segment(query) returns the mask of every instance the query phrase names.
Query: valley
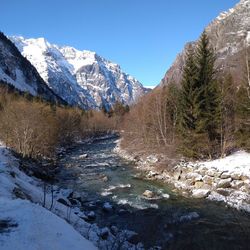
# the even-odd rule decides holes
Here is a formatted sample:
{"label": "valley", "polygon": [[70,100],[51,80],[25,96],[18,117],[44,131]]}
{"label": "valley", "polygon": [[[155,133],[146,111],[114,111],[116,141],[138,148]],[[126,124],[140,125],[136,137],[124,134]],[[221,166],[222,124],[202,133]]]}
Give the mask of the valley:
{"label": "valley", "polygon": [[74,4],[63,1],[30,1],[20,4],[11,0],[4,3],[0,19],[3,26],[0,36],[0,250],[197,250],[248,250],[250,242],[250,0],[192,1],[160,1],[156,3],[149,1],[84,1],[76,0]]}

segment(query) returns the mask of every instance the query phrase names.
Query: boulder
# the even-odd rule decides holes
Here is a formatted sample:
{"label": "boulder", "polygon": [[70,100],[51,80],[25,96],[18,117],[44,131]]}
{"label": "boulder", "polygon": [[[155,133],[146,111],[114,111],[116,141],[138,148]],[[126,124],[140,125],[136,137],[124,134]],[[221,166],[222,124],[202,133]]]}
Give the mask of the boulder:
{"label": "boulder", "polygon": [[244,181],[238,180],[233,180],[231,183],[232,188],[239,189],[243,186],[245,185]]}
{"label": "boulder", "polygon": [[241,180],[242,176],[242,174],[238,173],[231,173],[231,178],[234,180]]}
{"label": "boulder", "polygon": [[153,163],[153,164],[158,162],[159,160],[156,156],[152,155],[151,155],[146,158],[146,159],[148,163]]}
{"label": "boulder", "polygon": [[22,191],[20,188],[14,187],[13,191],[12,192],[15,196],[16,198],[25,199],[31,200],[31,197]]}
{"label": "boulder", "polygon": [[190,212],[190,213],[183,215],[179,218],[180,223],[181,222],[184,222],[189,221],[193,219],[198,219],[200,217],[198,213],[196,212]]}
{"label": "boulder", "polygon": [[143,194],[142,195],[147,198],[152,198],[156,195],[151,191],[149,190],[145,190]]}
{"label": "boulder", "polygon": [[88,157],[88,154],[81,154],[83,155],[79,155],[79,159],[84,159]]}
{"label": "boulder", "polygon": [[94,211],[89,211],[91,212],[88,212],[86,216],[89,221],[92,221],[96,219],[96,215]]}
{"label": "boulder", "polygon": [[74,206],[78,205],[78,203],[79,201],[75,199],[71,198],[68,198],[68,199],[70,202],[72,206]]}
{"label": "boulder", "polygon": [[207,171],[207,168],[204,168],[200,169],[196,172],[202,175],[203,176],[205,176]]}
{"label": "boulder", "polygon": [[70,198],[79,200],[81,198],[81,194],[77,192],[72,191],[68,196],[67,198],[69,199]]}
{"label": "boulder", "polygon": [[206,176],[207,175],[211,177],[217,177],[221,176],[221,172],[215,169],[210,169],[206,172]]}
{"label": "boulder", "polygon": [[206,174],[203,178],[203,182],[206,184],[212,185],[213,181],[214,181],[213,177],[211,177],[207,175]]}
{"label": "boulder", "polygon": [[227,187],[227,189],[222,188],[218,188],[217,187],[216,192],[224,196],[229,196],[231,192],[230,191]]}
{"label": "boulder", "polygon": [[113,206],[108,202],[106,202],[104,203],[102,208],[104,212],[112,212],[113,210]]}
{"label": "boulder", "polygon": [[207,189],[194,189],[192,192],[192,197],[195,198],[199,198],[197,199],[201,198],[205,198],[210,194],[211,190]]}
{"label": "boulder", "polygon": [[191,172],[192,173],[188,173],[186,176],[186,179],[189,179],[193,181],[202,181],[202,175],[201,175],[197,173]]}
{"label": "boulder", "polygon": [[222,179],[227,179],[231,177],[232,176],[228,173],[230,172],[223,172],[220,177]]}
{"label": "boulder", "polygon": [[161,194],[164,199],[169,199],[170,197],[170,195],[165,193],[164,193],[162,194]]}
{"label": "boulder", "polygon": [[109,230],[106,226],[104,229],[103,227],[100,231],[100,234],[99,234],[102,239],[105,240],[108,238],[110,230],[109,232]]}
{"label": "boulder", "polygon": [[148,174],[147,173],[147,178],[153,178],[157,176],[158,175],[159,175],[157,172],[150,170]]}
{"label": "boulder", "polygon": [[179,170],[175,172],[174,171],[173,178],[173,179],[177,181],[180,180],[182,172]]}
{"label": "boulder", "polygon": [[204,184],[204,182],[202,181],[196,181],[194,185],[196,189],[198,189],[202,188],[202,187]]}
{"label": "boulder", "polygon": [[232,179],[230,178],[226,178],[228,179],[223,179],[219,180],[219,181],[216,186],[218,188],[227,188],[231,187],[231,183]]}
{"label": "boulder", "polygon": [[59,198],[57,201],[62,204],[66,206],[69,206],[68,202],[64,199],[63,198]]}
{"label": "boulder", "polygon": [[124,209],[120,209],[119,211],[118,209],[118,214],[121,215],[128,214],[129,212],[129,211]]}
{"label": "boulder", "polygon": [[118,234],[119,230],[116,226],[112,225],[110,228],[111,233],[115,236]]}
{"label": "boulder", "polygon": [[108,177],[107,176],[103,176],[101,179],[105,182],[108,182]]}
{"label": "boulder", "polygon": [[241,178],[241,180],[245,181],[249,181],[250,179],[248,176],[246,176],[242,175]]}

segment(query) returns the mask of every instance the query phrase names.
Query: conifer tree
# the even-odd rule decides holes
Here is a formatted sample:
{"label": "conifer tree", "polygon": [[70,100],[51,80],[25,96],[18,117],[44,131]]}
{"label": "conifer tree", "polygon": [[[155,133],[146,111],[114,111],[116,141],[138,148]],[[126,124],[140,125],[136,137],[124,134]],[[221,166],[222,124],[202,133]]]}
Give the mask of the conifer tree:
{"label": "conifer tree", "polygon": [[219,114],[219,101],[218,86],[217,82],[215,78],[215,69],[214,67],[215,57],[213,49],[209,43],[209,39],[205,31],[204,31],[201,36],[197,46],[195,58],[198,73],[197,74],[197,79],[196,84],[199,91],[197,98],[198,105],[200,110],[199,111],[200,117],[198,117],[198,121],[197,128],[201,133],[204,132],[208,134],[210,141],[215,140],[217,135],[216,130],[218,126],[220,117]]}
{"label": "conifer tree", "polygon": [[211,156],[214,152],[211,150],[219,137],[218,134],[218,129],[220,122],[219,95],[217,82],[215,76],[215,71],[214,67],[215,57],[213,50],[210,45],[208,37],[205,32],[203,32],[194,52],[189,51],[187,57],[182,78],[182,102],[181,119],[180,121],[183,138],[183,151],[187,156],[194,157],[199,157],[204,154]]}
{"label": "conifer tree", "polygon": [[187,57],[186,62],[183,73],[181,85],[182,85],[181,98],[181,126],[185,129],[191,130],[195,130],[196,126],[197,116],[198,116],[197,112],[199,111],[198,107],[196,104],[196,100],[197,90],[196,86],[197,76],[197,68],[195,64],[194,58],[194,54],[193,49],[189,50],[186,57]]}

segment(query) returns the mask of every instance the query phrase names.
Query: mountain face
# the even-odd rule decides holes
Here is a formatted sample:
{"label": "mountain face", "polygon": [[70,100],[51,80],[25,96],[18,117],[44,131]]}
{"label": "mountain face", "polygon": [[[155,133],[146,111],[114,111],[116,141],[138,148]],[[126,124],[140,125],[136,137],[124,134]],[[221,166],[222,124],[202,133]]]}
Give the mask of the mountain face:
{"label": "mountain face", "polygon": [[[208,25],[205,29],[210,39],[211,44],[215,50],[217,56],[216,65],[219,69],[226,71],[230,70],[231,73],[235,80],[239,80],[240,69],[242,61],[242,56],[245,50],[250,44],[250,0],[241,0],[235,7],[226,12],[221,13],[217,18]],[[196,42],[191,42],[186,45],[183,51],[179,54],[174,62],[161,81],[161,86],[173,82],[179,84],[181,79],[184,63],[185,65],[185,56],[187,51],[190,46],[195,46]]]}
{"label": "mountain face", "polygon": [[34,96],[38,95],[45,99],[49,101],[63,103],[60,97],[57,96],[47,85],[40,76],[34,66],[25,58],[21,54],[15,46],[4,34],[0,32],[0,80],[5,83],[9,84],[13,86],[20,91],[27,92]]}
{"label": "mountain face", "polygon": [[22,37],[10,37],[20,51],[36,68],[43,79],[54,92],[71,105],[77,105],[83,108],[100,108],[104,106],[108,109],[117,101],[127,104],[131,104],[139,97],[147,92],[140,82],[134,78],[122,72],[120,66],[101,57],[94,52],[84,50],[80,51],[68,46],[62,47],[50,43],[43,38],[33,39],[26,39]]}

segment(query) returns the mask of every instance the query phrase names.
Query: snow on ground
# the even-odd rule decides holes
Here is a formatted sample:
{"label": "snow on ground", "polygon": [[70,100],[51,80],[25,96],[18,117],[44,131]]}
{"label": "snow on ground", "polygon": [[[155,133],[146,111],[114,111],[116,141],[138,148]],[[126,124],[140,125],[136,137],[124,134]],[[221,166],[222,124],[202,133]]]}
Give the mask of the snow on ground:
{"label": "snow on ground", "polygon": [[[62,250],[75,249],[88,250],[97,249],[91,242],[87,240],[69,224],[67,222],[56,215],[38,204],[35,204],[28,200],[24,199],[24,197],[33,199],[37,202],[40,203],[42,199],[42,191],[39,187],[39,181],[32,178],[26,175],[18,169],[18,161],[11,155],[10,151],[1,144],[0,147],[0,249],[9,250],[17,249],[20,250],[32,250],[36,249],[43,250]],[[63,214],[63,205],[62,205],[55,208]],[[19,193],[19,195],[22,199],[16,197],[15,193]]]}
{"label": "snow on ground", "polygon": [[22,250],[46,249],[61,250],[67,250],[71,249],[78,250],[92,250],[96,249],[93,244],[81,236],[73,227],[57,216],[37,204],[33,204],[26,200],[17,199],[13,200],[6,198],[0,198],[0,220],[10,220],[15,226],[5,233],[0,234],[0,249],[11,250],[15,249]]}
{"label": "snow on ground", "polygon": [[237,152],[224,158],[214,160],[200,163],[204,166],[208,168],[214,168],[222,172],[227,171],[230,173],[237,173],[245,175],[250,177],[250,153],[248,153],[244,151],[239,151]]}

